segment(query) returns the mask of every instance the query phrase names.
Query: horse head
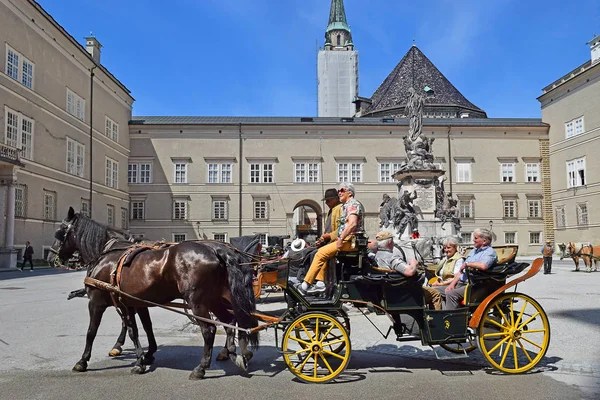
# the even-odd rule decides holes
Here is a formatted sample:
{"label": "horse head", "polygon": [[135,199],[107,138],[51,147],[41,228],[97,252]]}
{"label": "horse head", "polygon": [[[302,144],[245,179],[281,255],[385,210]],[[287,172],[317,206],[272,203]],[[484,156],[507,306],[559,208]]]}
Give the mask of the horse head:
{"label": "horse head", "polygon": [[78,250],[74,232],[79,214],[74,213],[74,208],[70,207],[66,218],[61,223],[60,228],[55,231],[53,244],[50,249],[51,253],[53,253],[53,262],[55,266],[61,266],[65,264],[77,250]]}
{"label": "horse head", "polygon": [[108,228],[79,213],[75,213],[74,209],[70,206],[67,216],[61,223],[60,228],[56,231],[54,236],[55,240],[50,250],[56,254],[55,263],[59,261],[64,263],[68,261],[73,254],[77,251],[81,257],[84,263],[88,263],[100,256],[108,240],[112,238],[116,240],[126,241],[127,237],[122,233],[116,230]]}

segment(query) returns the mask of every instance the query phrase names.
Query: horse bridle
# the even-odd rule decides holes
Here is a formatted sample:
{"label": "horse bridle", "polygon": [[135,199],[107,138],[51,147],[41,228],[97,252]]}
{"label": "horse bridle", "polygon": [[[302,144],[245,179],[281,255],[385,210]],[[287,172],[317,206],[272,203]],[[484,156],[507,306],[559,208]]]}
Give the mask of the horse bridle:
{"label": "horse bridle", "polygon": [[58,255],[62,249],[63,245],[66,241],[69,234],[73,230],[75,226],[75,222],[67,223],[64,219],[60,225],[66,225],[66,230],[63,232],[61,232],[61,237],[59,238],[59,234],[57,231],[55,234],[55,238],[60,242],[60,246],[55,250],[51,248],[49,250],[55,254],[53,261],[53,266],[56,268],[61,267],[65,268],[65,265],[61,263],[60,257]]}

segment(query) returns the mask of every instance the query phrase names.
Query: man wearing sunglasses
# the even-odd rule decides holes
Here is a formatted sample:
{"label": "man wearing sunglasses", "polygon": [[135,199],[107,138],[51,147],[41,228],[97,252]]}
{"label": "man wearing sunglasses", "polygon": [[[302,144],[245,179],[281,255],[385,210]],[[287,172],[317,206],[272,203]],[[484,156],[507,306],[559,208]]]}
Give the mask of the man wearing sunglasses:
{"label": "man wearing sunglasses", "polygon": [[313,295],[326,292],[325,274],[328,262],[339,251],[349,251],[353,250],[354,236],[356,233],[364,231],[364,208],[362,204],[354,198],[355,192],[354,185],[348,182],[344,182],[339,185],[338,193],[338,197],[342,205],[341,215],[339,220],[340,224],[339,226],[336,240],[320,248],[314,258],[304,280],[299,288],[302,292]]}

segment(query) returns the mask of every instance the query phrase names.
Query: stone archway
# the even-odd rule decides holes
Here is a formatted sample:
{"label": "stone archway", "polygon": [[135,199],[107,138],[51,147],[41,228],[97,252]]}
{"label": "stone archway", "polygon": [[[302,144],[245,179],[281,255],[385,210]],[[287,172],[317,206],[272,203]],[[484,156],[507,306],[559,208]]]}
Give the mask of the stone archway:
{"label": "stone archway", "polygon": [[304,239],[311,243],[312,243],[323,234],[323,213],[322,208],[315,200],[306,199],[300,201],[294,206],[292,219],[293,223],[293,236]]}

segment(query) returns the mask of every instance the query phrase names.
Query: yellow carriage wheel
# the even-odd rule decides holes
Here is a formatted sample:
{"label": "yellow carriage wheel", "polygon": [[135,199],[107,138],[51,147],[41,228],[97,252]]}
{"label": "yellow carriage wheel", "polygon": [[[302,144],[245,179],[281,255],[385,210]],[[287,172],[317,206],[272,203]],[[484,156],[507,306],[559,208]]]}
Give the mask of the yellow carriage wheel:
{"label": "yellow carriage wheel", "polygon": [[351,349],[349,336],[343,325],[334,317],[328,314],[319,312],[312,312],[301,315],[289,325],[284,334],[282,347],[286,364],[292,373],[304,381],[312,383],[324,383],[337,377],[346,367],[350,359]]}
{"label": "yellow carriage wheel", "polygon": [[503,372],[513,374],[526,372],[535,367],[544,356],[548,348],[550,337],[550,329],[547,315],[538,302],[526,295],[519,293],[505,293],[492,301],[486,308],[478,328],[477,341],[480,349],[489,364]]}

